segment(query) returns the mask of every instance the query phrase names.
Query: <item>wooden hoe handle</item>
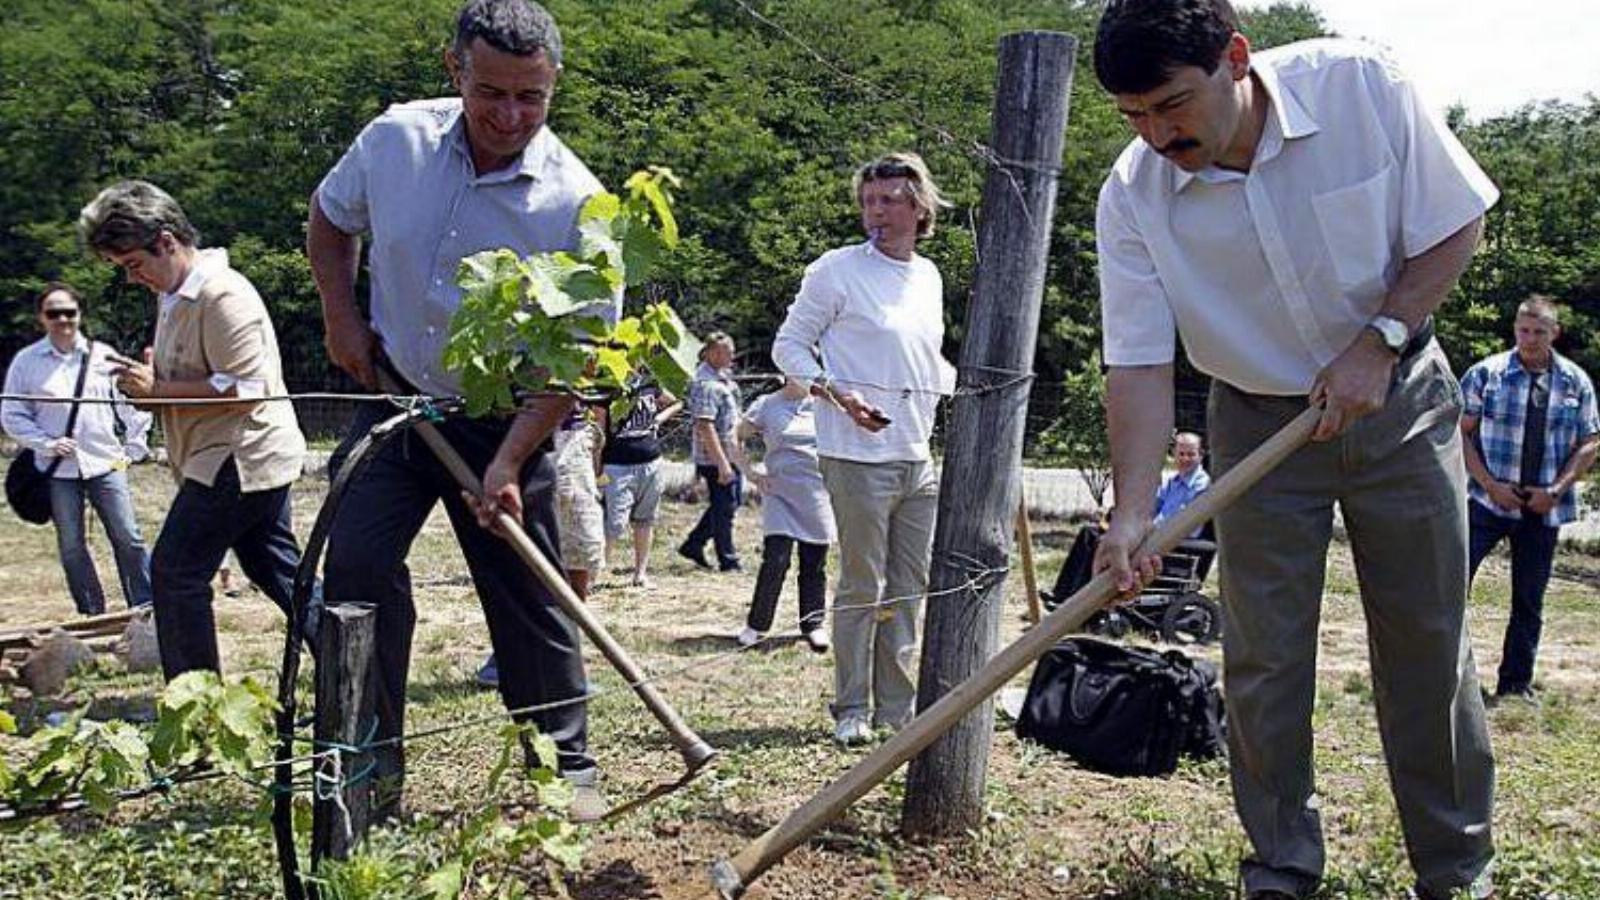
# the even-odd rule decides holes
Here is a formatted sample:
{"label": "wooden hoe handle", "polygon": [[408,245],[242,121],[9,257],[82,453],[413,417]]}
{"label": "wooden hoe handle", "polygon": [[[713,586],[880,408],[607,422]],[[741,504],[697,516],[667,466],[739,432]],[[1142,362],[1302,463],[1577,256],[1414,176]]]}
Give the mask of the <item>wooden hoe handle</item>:
{"label": "wooden hoe handle", "polygon": [[[496,516],[499,532],[545,587],[553,593],[563,612],[577,624],[667,731],[672,742],[682,755],[689,773],[695,773],[714,757],[717,751],[692,730],[673,707],[653,686],[625,648],[615,640],[572,589],[561,572],[552,564],[527,535],[520,522],[503,511]],[[430,422],[415,423],[415,430],[462,488],[478,498],[482,496],[482,481]],[[379,376],[383,390],[397,393],[402,389],[380,365]]]}
{"label": "wooden hoe handle", "polygon": [[[996,691],[1117,596],[1111,574],[1102,572],[968,678],[920,713],[907,726],[775,826],[751,842],[733,858],[716,861],[711,870],[712,886],[725,898],[738,897],[758,877],[954,725],[973,708]],[[1261,445],[1177,515],[1159,524],[1138,547],[1137,556],[1167,552],[1232,502],[1308,440],[1322,413],[1318,406],[1307,409]]]}

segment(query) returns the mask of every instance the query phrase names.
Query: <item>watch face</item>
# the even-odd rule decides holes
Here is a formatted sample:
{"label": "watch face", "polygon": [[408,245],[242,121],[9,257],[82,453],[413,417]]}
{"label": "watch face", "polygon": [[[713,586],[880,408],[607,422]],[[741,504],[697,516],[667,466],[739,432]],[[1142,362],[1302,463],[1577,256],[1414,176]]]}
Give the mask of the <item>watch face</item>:
{"label": "watch face", "polygon": [[1377,330],[1386,345],[1391,349],[1398,352],[1404,347],[1407,339],[1407,330],[1403,324],[1395,320],[1384,317],[1378,317],[1371,322],[1372,327]]}

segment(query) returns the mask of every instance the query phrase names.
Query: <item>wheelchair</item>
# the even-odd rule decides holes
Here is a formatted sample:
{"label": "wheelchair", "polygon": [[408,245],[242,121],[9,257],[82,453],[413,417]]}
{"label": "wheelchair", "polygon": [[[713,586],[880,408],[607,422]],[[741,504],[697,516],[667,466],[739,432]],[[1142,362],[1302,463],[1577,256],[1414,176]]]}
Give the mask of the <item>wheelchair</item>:
{"label": "wheelchair", "polygon": [[[1186,540],[1162,557],[1162,570],[1154,581],[1134,600],[1101,610],[1084,623],[1083,631],[1112,638],[1120,638],[1135,630],[1158,635],[1162,641],[1177,645],[1207,644],[1220,638],[1224,626],[1221,605],[1201,592],[1217,551],[1212,525],[1208,522],[1197,537]],[[1098,541],[1098,531],[1089,540],[1080,535],[1051,590],[1040,592],[1046,607],[1052,609],[1088,582],[1094,549]]]}

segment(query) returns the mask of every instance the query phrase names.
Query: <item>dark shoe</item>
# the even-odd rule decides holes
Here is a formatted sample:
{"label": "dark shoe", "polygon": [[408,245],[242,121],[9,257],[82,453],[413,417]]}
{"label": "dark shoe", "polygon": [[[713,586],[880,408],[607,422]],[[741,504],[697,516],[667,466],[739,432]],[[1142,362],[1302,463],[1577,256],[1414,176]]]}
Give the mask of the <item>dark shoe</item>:
{"label": "dark shoe", "polygon": [[740,561],[734,560],[735,561],[720,564],[719,570],[724,573],[732,573],[743,572],[744,569]]}
{"label": "dark shoe", "polygon": [[497,663],[495,656],[491,654],[476,673],[476,680],[478,685],[485,688],[494,689],[499,687],[499,677]]}
{"label": "dark shoe", "polygon": [[688,560],[699,568],[706,570],[713,569],[705,554],[703,548],[691,548],[686,545],[682,545],[677,550],[678,555]]}

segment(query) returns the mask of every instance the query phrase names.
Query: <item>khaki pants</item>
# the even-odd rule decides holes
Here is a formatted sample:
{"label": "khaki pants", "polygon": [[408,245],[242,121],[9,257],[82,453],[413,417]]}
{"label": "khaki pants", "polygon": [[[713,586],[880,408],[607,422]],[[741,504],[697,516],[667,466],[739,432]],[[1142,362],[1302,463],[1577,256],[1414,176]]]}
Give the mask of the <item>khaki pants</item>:
{"label": "khaki pants", "polygon": [[[900,727],[914,715],[917,619],[926,589],[937,509],[937,483],[931,461],[863,463],[825,457],[819,460],[838,530],[839,566],[832,625],[837,697],[831,708],[836,719],[871,714],[873,724]],[[886,600],[898,601],[876,607],[872,606]]]}
{"label": "khaki pants", "polygon": [[[1302,897],[1321,880],[1324,851],[1312,761],[1312,729],[1319,619],[1335,502],[1342,511],[1354,556],[1368,631],[1369,654],[1379,728],[1410,861],[1422,886],[1441,896],[1475,879],[1492,857],[1493,763],[1466,625],[1466,499],[1459,431],[1460,389],[1436,343],[1401,365],[1386,406],[1336,439],[1299,450],[1217,518],[1221,588],[1227,615],[1224,658],[1232,779],[1237,810],[1255,850],[1242,869],[1246,890],[1277,889]],[[1208,412],[1216,473],[1222,474],[1305,407],[1305,399],[1249,395],[1214,382]],[[1335,796],[1334,805],[1360,800]]]}

